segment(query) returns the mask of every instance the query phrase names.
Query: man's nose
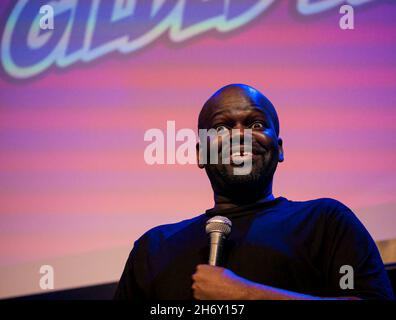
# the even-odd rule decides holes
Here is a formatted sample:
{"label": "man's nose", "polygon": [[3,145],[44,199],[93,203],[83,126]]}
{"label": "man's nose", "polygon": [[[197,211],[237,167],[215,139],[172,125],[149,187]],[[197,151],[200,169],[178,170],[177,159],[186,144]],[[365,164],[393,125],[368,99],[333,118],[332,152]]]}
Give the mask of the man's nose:
{"label": "man's nose", "polygon": [[253,131],[249,128],[246,128],[243,124],[239,123],[237,123],[232,129],[232,133],[231,137],[233,140],[234,141],[239,141],[233,139],[239,139],[240,144],[244,144],[245,138],[250,138],[250,142],[251,140],[251,131]]}
{"label": "man's nose", "polygon": [[243,131],[245,128],[245,127],[242,123],[238,122],[234,125],[233,129],[238,130],[239,130]]}

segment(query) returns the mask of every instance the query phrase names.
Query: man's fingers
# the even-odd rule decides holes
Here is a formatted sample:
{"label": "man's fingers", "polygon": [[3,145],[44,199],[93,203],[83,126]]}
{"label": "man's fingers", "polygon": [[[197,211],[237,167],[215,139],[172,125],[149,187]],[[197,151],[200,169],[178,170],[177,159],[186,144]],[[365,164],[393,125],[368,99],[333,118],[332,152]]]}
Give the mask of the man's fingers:
{"label": "man's fingers", "polygon": [[198,264],[196,268],[197,271],[204,270],[208,267],[211,267],[209,265],[203,264]]}
{"label": "man's fingers", "polygon": [[196,270],[199,271],[212,271],[224,269],[224,268],[216,266],[214,266],[206,264],[200,264],[196,266]]}
{"label": "man's fingers", "polygon": [[201,264],[196,266],[196,272],[192,275],[192,279],[196,281],[200,276],[203,273],[208,269],[205,268],[209,266],[207,265],[205,265]]}

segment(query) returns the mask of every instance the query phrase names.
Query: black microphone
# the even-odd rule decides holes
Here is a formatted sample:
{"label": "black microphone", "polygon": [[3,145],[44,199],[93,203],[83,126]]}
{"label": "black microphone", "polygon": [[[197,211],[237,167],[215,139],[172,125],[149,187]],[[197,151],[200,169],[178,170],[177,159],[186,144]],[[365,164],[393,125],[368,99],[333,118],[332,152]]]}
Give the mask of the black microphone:
{"label": "black microphone", "polygon": [[205,231],[209,235],[210,241],[209,265],[215,266],[219,266],[221,262],[221,257],[223,246],[225,240],[228,236],[230,234],[232,225],[231,221],[227,218],[223,216],[215,216],[207,221]]}

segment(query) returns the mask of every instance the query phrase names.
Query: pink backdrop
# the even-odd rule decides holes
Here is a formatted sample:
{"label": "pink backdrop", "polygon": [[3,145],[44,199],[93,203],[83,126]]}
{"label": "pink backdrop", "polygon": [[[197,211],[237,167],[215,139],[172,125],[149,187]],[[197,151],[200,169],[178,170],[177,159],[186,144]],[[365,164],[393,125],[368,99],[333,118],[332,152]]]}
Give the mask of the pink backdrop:
{"label": "pink backdrop", "polygon": [[[117,280],[132,244],[147,229],[159,224],[174,222],[197,215],[212,206],[212,193],[204,172],[193,165],[173,165],[149,166],[144,162],[143,153],[148,143],[143,140],[145,131],[152,128],[165,128],[167,120],[175,120],[177,129],[196,128],[197,116],[203,102],[218,88],[229,83],[247,83],[259,89],[273,101],[279,113],[286,160],[279,166],[275,179],[275,195],[297,200],[325,197],[337,198],[353,209],[376,240],[396,238],[395,194],[396,184],[395,122],[396,118],[396,5],[392,2],[378,1],[355,8],[355,30],[344,31],[339,28],[339,6],[322,13],[306,16],[298,12],[294,1],[278,1],[245,26],[226,33],[213,30],[177,43],[170,41],[167,32],[157,40],[138,51],[129,53],[114,52],[88,62],[77,62],[65,68],[55,66],[27,79],[17,79],[3,69],[0,81],[0,292],[2,297],[38,292],[39,266],[43,264],[55,265],[55,289]],[[1,3],[2,34],[12,6],[10,0]]]}

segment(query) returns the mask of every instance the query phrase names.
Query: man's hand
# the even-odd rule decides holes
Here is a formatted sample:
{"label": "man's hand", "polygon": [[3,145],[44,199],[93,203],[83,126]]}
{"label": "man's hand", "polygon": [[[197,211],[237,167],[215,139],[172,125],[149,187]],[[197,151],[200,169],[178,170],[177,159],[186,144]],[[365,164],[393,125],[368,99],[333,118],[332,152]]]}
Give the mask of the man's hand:
{"label": "man's hand", "polygon": [[245,298],[246,290],[247,289],[243,282],[243,279],[227,269],[221,267],[206,265],[198,265],[196,271],[192,276],[193,282],[192,288],[194,292],[194,298],[201,300],[241,300]]}
{"label": "man's hand", "polygon": [[230,270],[220,267],[205,265],[197,265],[197,271],[192,275],[193,283],[192,288],[194,292],[194,298],[201,300],[359,300],[359,297],[328,297],[324,298],[307,295],[268,286],[250,281],[238,276]]}

